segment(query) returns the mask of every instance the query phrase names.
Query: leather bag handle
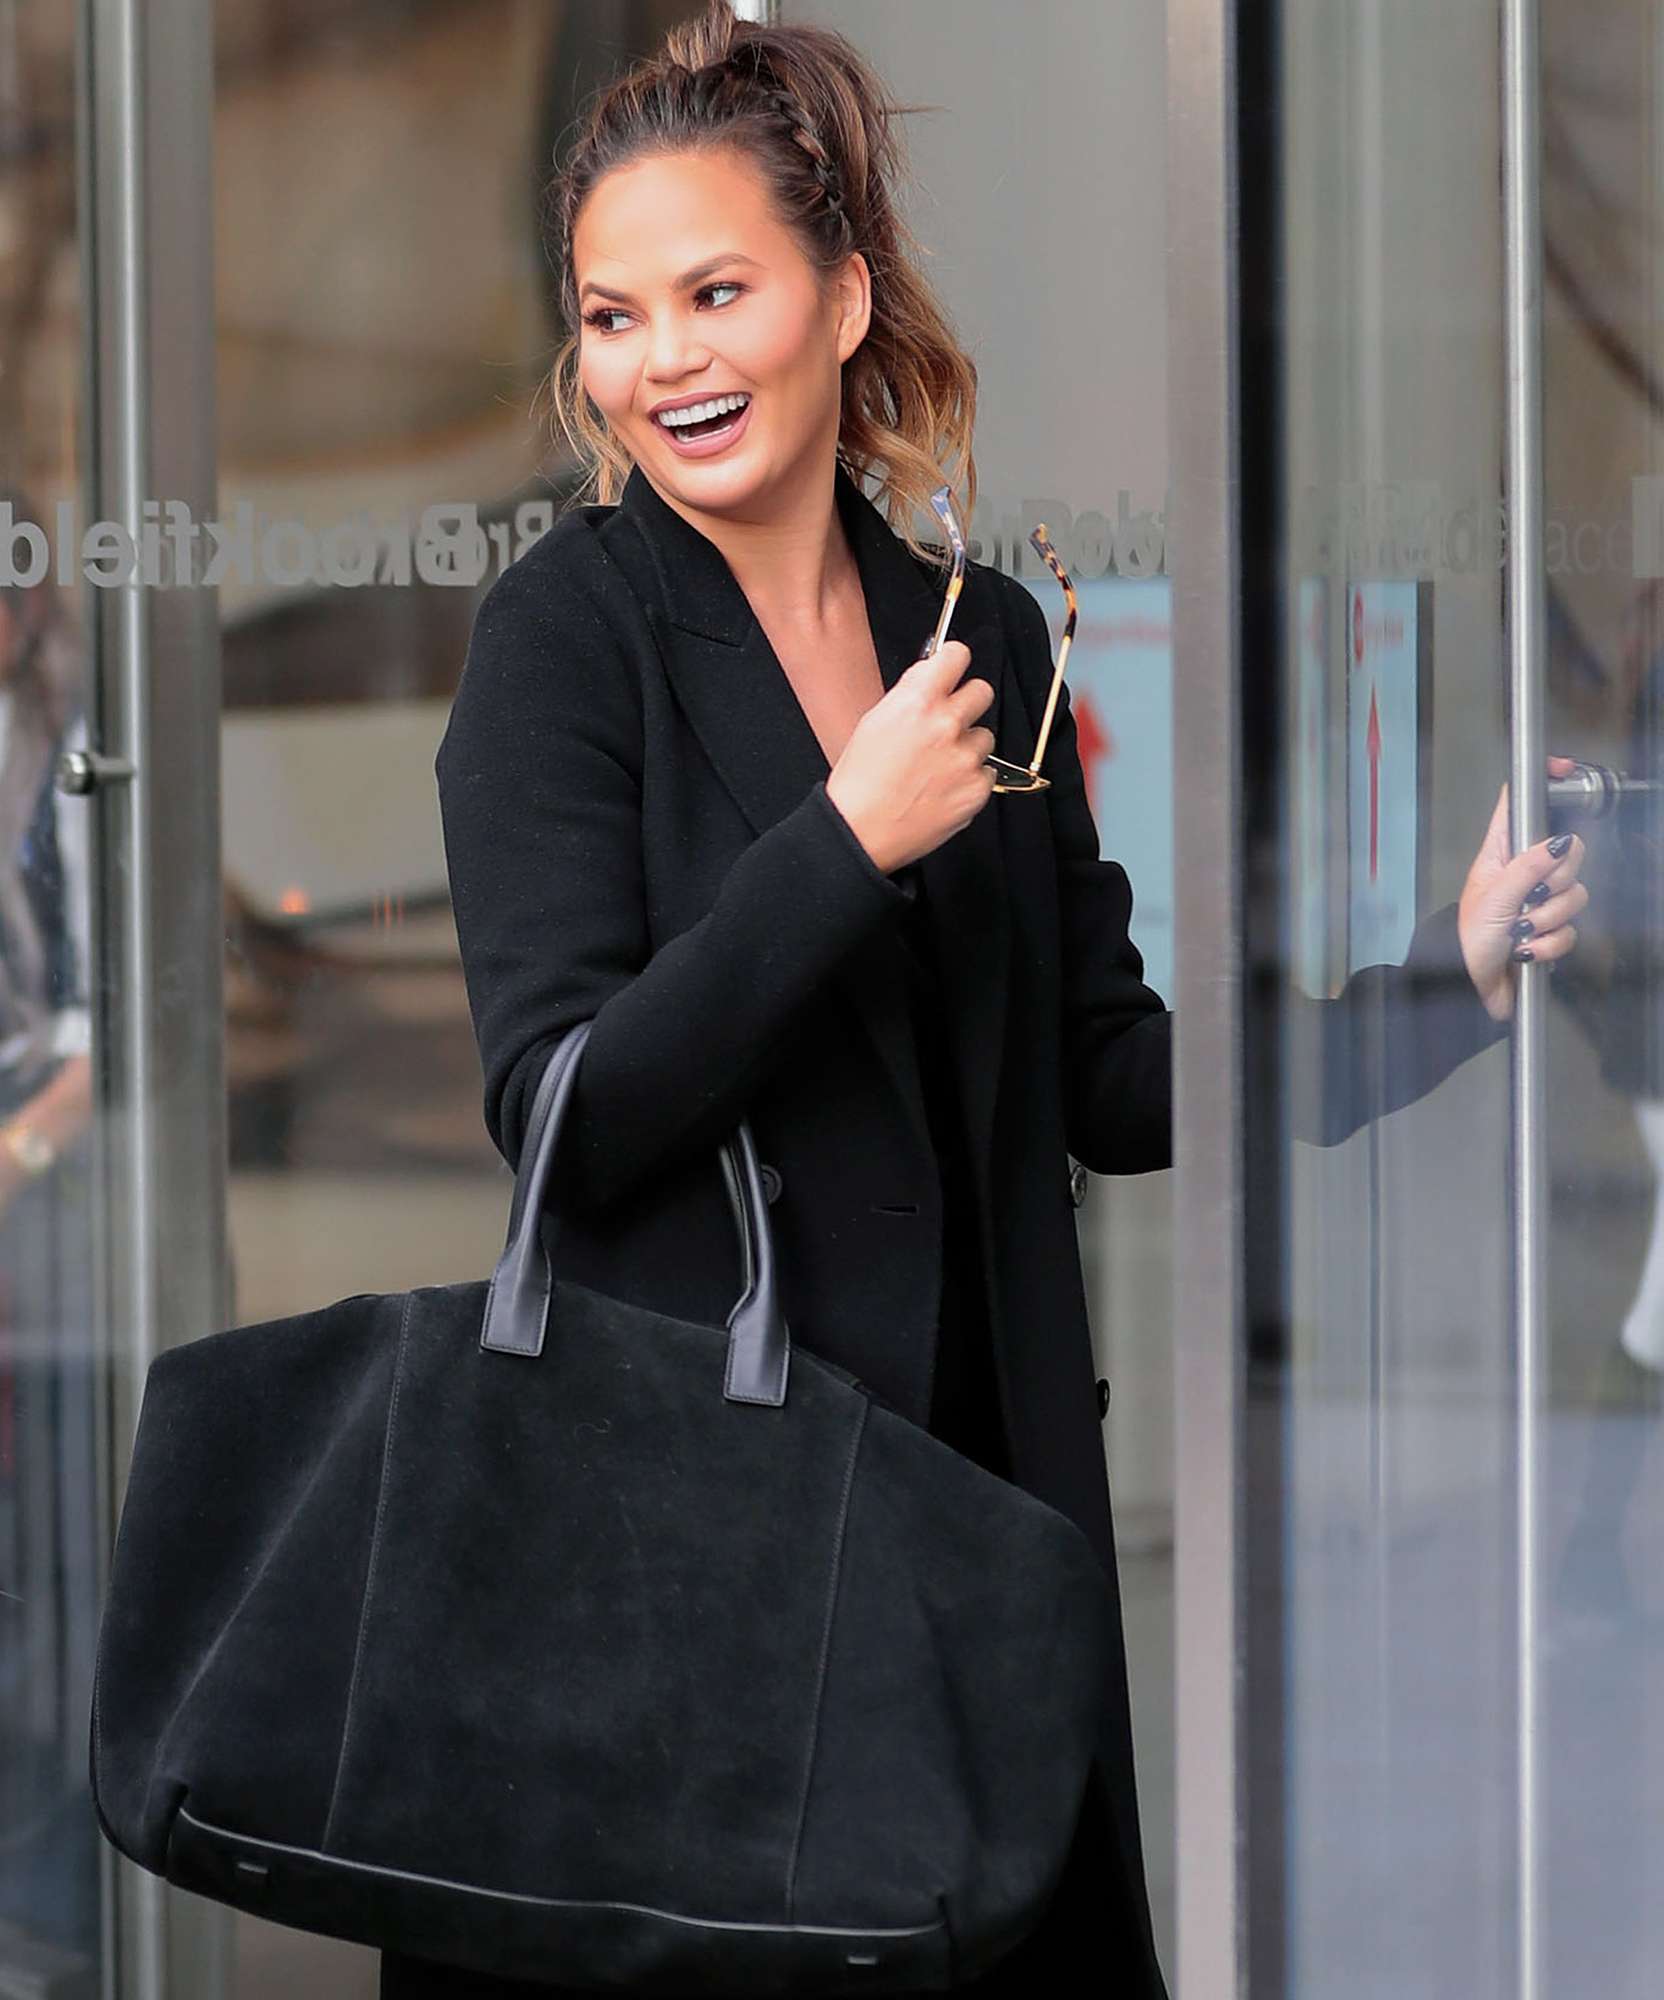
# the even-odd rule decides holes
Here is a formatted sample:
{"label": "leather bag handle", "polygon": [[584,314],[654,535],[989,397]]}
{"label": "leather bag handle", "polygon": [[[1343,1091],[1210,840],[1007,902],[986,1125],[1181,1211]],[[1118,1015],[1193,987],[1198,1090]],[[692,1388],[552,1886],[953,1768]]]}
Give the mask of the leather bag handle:
{"label": "leather bag handle", "polygon": [[[576,1023],[554,1047],[534,1094],[514,1188],[506,1241],[488,1289],[480,1346],[484,1349],[533,1357],[542,1354],[554,1278],[540,1221],[551,1182],[554,1153],[576,1076],[578,1059],[593,1024],[587,1020]],[[740,1241],[743,1274],[742,1291],[726,1322],[730,1337],[724,1381],[725,1399],[777,1407],[784,1405],[790,1358],[789,1334],[780,1304],[775,1248],[754,1139],[747,1121],[742,1120],[733,1139],[724,1143],[720,1156]]]}

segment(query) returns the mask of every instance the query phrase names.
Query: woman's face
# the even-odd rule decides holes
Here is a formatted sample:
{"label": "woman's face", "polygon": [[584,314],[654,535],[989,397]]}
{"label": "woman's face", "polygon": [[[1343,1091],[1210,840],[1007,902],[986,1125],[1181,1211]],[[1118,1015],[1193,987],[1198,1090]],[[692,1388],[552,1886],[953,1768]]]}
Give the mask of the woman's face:
{"label": "woman's face", "polygon": [[[579,379],[620,443],[660,490],[702,511],[738,511],[790,486],[806,466],[834,461],[840,418],[841,366],[865,335],[870,315],[870,278],[865,260],[855,252],[823,287],[791,234],[771,213],[761,180],[741,155],[724,151],[643,160],[607,175],[589,194],[573,231],[573,258],[581,315]],[[746,395],[750,404],[711,445],[681,445],[653,413],[657,406],[730,394]]]}

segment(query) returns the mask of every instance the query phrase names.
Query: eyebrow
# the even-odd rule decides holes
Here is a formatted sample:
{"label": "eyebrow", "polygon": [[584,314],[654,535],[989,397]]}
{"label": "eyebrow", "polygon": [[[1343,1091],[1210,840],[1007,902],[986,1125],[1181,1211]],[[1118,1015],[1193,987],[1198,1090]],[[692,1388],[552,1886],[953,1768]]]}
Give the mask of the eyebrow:
{"label": "eyebrow", "polygon": [[[704,261],[683,273],[674,283],[674,289],[683,290],[688,289],[721,267],[736,262],[760,267],[759,260],[738,252],[728,252]],[[587,280],[579,292],[580,302],[593,292],[607,298],[629,303],[634,302],[630,294]]]}

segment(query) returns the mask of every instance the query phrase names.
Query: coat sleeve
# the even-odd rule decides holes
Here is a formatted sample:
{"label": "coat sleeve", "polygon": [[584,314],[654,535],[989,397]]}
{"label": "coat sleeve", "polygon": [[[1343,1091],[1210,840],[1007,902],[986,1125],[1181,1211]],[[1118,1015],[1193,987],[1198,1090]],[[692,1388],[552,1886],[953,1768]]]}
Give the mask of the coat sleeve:
{"label": "coat sleeve", "polygon": [[[1066,679],[1055,711],[1042,769],[1052,782],[1042,797],[1049,812],[1056,863],[1061,936],[1062,1050],[1066,1148],[1092,1171],[1110,1174],[1143,1173],[1171,1165],[1172,1016],[1160,996],[1143,982],[1143,959],[1129,937],[1134,895],[1124,867],[1102,857],[1079,756]],[[1032,593],[1013,581],[1006,595],[1019,617],[1011,655],[1023,682],[1024,705],[1037,722],[1043,712],[1053,657],[1045,615]]]}
{"label": "coat sleeve", "polygon": [[517,1167],[532,1095],[552,1047],[576,1021],[593,1022],[562,1133],[563,1189],[581,1210],[607,1207],[671,1164],[710,1154],[733,1132],[803,1006],[843,955],[913,899],[874,864],[821,783],[736,858],[706,915],[655,951],[650,946],[642,852],[643,723],[639,679],[619,624],[581,577],[523,558],[501,574],[482,600],[434,769],[464,978],[484,1075],[484,1123],[503,1158]]}
{"label": "coat sleeve", "polygon": [[1508,1037],[1508,1025],[1492,1019],[1478,996],[1461,953],[1456,903],[1435,910],[1415,928],[1404,963],[1359,968],[1334,997],[1312,997],[1283,980],[1279,988],[1287,1014],[1283,1092],[1293,1136],[1322,1146],[1339,1143],[1364,1125],[1425,1096],[1472,1055]]}
{"label": "coat sleeve", "polygon": [[[1090,1170],[1132,1174],[1170,1166],[1174,1016],[1142,981],[1142,959],[1128,936],[1134,897],[1124,869],[1100,856],[1065,682],[1044,760],[1057,869],[1062,942],[1064,1089],[1067,1149]],[[1334,997],[1310,997],[1280,976],[1275,998],[1287,1011],[1285,1045],[1311,1063],[1285,1092],[1293,1136],[1318,1145],[1336,1145],[1368,1122],[1421,1098],[1471,1056],[1507,1036],[1507,1025],[1491,1020],[1466,972],[1453,903],[1429,915],[1416,929],[1404,964],[1360,968]],[[1011,584],[1020,622],[1015,652],[1030,713],[1041,714],[1053,655],[1044,614],[1031,592]]]}

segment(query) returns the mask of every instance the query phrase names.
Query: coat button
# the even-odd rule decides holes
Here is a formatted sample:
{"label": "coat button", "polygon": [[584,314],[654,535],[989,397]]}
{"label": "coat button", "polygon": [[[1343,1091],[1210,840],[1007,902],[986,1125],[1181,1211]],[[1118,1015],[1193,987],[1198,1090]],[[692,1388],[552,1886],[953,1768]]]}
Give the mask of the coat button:
{"label": "coat button", "polygon": [[1098,1409],[1100,1421],[1108,1415],[1111,1398],[1111,1387],[1108,1378],[1098,1378],[1096,1385]]}
{"label": "coat button", "polygon": [[781,1191],[782,1183],[781,1176],[771,1164],[761,1163],[760,1168],[766,1199],[771,1205],[776,1201]]}
{"label": "coat button", "polygon": [[1069,1190],[1073,1205],[1078,1208],[1085,1202],[1088,1179],[1087,1170],[1078,1162],[1072,1165],[1069,1180]]}

